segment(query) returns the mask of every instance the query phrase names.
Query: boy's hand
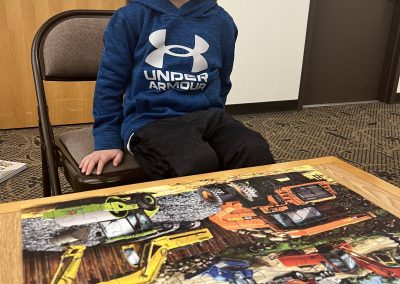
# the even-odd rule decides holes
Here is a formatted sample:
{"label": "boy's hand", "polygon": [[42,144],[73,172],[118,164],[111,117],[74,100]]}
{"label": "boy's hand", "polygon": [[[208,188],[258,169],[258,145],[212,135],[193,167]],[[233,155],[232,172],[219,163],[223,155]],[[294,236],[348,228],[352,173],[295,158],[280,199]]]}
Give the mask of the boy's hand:
{"label": "boy's hand", "polygon": [[113,164],[116,168],[121,162],[124,154],[122,150],[118,149],[112,149],[108,150],[103,150],[95,151],[83,158],[79,166],[81,172],[87,174],[85,175],[90,175],[96,166],[97,164],[97,175],[101,174],[105,166],[109,161],[113,160]]}

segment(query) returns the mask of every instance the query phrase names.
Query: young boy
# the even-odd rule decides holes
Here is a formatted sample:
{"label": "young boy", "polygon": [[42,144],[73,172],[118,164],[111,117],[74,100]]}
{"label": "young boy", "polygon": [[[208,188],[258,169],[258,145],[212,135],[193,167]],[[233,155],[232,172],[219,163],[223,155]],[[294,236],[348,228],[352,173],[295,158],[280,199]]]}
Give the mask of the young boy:
{"label": "young boy", "polygon": [[114,167],[122,162],[124,146],[132,153],[145,173],[152,179],[158,179],[274,163],[268,144],[261,135],[247,128],[224,112],[225,101],[231,88],[230,74],[232,70],[237,29],[230,15],[217,5],[216,0],[133,0],[130,4],[116,11],[105,30],[103,55],[96,85],[94,103],[94,129],[95,151],[83,159],[80,165],[81,171],[89,176],[97,166],[97,174],[101,174],[105,164],[112,160]]}

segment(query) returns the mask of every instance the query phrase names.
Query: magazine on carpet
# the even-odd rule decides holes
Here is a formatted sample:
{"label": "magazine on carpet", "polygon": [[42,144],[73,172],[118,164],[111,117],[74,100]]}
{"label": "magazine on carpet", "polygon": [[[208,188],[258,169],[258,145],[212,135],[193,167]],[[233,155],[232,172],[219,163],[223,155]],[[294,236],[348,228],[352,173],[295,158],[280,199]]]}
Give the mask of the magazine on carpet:
{"label": "magazine on carpet", "polygon": [[24,163],[10,161],[0,160],[0,183],[1,183],[5,181],[24,170],[27,168],[26,164]]}

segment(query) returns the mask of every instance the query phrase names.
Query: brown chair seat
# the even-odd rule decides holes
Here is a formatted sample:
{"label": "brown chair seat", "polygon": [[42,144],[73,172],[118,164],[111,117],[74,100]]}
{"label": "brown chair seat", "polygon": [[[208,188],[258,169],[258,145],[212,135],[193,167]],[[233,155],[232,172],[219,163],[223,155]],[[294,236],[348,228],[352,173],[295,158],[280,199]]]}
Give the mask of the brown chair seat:
{"label": "brown chair seat", "polygon": [[91,128],[81,129],[62,134],[59,138],[55,136],[50,121],[46,96],[45,81],[69,82],[77,81],[87,82],[96,80],[103,51],[103,37],[104,31],[114,11],[86,10],[69,10],[56,15],[46,21],[39,29],[35,36],[32,46],[32,65],[39,115],[39,128],[41,140],[41,146],[43,185],[43,195],[48,196],[62,194],[59,176],[59,167],[63,168],[64,174],[72,187],[72,191],[81,191],[141,182],[149,180],[130,154],[126,151],[123,164],[116,168],[110,164],[106,166],[103,175],[94,174],[87,176],[80,172],[79,164],[84,157],[93,151],[93,137]]}
{"label": "brown chair seat", "polygon": [[115,167],[110,163],[107,164],[104,169],[103,174],[99,176],[95,174],[88,176],[85,175],[80,172],[79,165],[83,158],[87,155],[93,152],[94,147],[94,143],[92,131],[92,127],[86,127],[81,129],[75,130],[61,134],[59,137],[56,137],[56,144],[60,154],[62,166],[68,170],[64,170],[64,172],[71,185],[80,184],[76,188],[83,190],[87,190],[115,186],[124,184],[135,183],[148,180],[135,159],[126,149],[124,152],[124,158],[120,166]]}

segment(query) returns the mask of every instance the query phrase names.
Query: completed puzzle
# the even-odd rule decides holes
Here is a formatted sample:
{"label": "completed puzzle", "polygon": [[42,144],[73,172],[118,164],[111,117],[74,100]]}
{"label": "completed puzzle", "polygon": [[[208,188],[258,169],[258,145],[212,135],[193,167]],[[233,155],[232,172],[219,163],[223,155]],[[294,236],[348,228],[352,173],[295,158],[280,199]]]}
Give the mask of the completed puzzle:
{"label": "completed puzzle", "polygon": [[140,191],[63,203],[27,209],[22,215],[24,278],[25,283],[198,283],[235,283],[239,284],[268,283],[400,283],[400,226],[399,219],[309,166],[304,166],[283,172],[263,173],[241,176],[227,177],[224,181],[206,180],[189,184],[178,184],[144,189]]}

